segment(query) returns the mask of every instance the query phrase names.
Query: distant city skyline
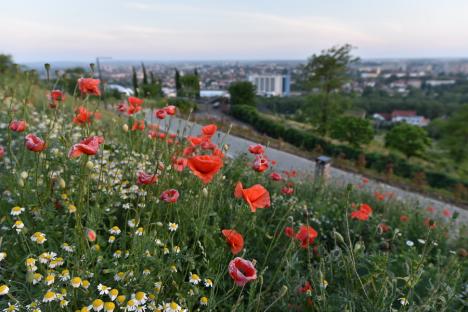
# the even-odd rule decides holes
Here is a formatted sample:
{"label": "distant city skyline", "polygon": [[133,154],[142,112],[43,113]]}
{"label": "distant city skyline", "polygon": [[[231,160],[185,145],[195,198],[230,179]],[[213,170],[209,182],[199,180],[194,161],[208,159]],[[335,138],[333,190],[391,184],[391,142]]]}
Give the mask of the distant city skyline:
{"label": "distant city skyline", "polygon": [[343,1],[293,0],[288,1],[242,0],[233,1],[211,0],[179,0],[175,1],[149,0],[98,0],[64,1],[52,0],[44,1],[18,0],[3,3],[0,15],[0,53],[12,54],[16,62],[91,61],[97,56],[111,56],[115,60],[205,61],[212,60],[302,60],[313,54],[337,44],[349,43],[358,48],[353,53],[363,58],[462,58],[468,56],[468,19],[465,15],[468,10],[468,0],[447,0],[443,2],[436,0],[402,0],[386,1],[364,0]]}

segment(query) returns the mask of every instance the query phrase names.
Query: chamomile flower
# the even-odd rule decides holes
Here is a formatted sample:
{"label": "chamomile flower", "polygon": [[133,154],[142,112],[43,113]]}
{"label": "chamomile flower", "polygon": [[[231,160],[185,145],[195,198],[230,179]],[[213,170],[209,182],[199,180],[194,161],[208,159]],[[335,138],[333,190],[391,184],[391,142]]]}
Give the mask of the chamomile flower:
{"label": "chamomile flower", "polygon": [[41,245],[44,244],[45,241],[47,241],[46,236],[44,233],[39,232],[35,232],[31,237],[31,240],[36,243]]}
{"label": "chamomile flower", "polygon": [[181,250],[179,246],[174,246],[173,248],[173,252],[177,254],[180,253],[180,249]]}
{"label": "chamomile flower", "polygon": [[113,257],[119,259],[117,258],[121,258],[122,255],[122,251],[121,250],[117,250],[113,253]]}
{"label": "chamomile flower", "polygon": [[164,306],[164,312],[180,312],[182,309],[182,307],[175,302],[173,301],[170,303],[166,303]]}
{"label": "chamomile flower", "polygon": [[123,280],[123,279],[125,275],[125,273],[123,272],[119,272],[114,275],[114,280],[118,282],[119,281]]}
{"label": "chamomile flower", "polygon": [[146,268],[146,269],[143,270],[142,274],[145,276],[147,276],[151,274],[151,270]]}
{"label": "chamomile flower", "polygon": [[403,297],[398,299],[401,305],[405,306],[409,304],[409,300],[408,302],[407,298]]}
{"label": "chamomile flower", "polygon": [[55,276],[54,274],[50,274],[48,275],[47,275],[44,281],[46,285],[50,286],[51,285],[55,282]]}
{"label": "chamomile flower", "polygon": [[42,301],[48,303],[46,302],[51,302],[55,300],[57,298],[57,294],[54,292],[50,290],[46,292],[44,296]]}
{"label": "chamomile flower", "polygon": [[119,235],[121,232],[120,228],[117,226],[113,226],[109,231],[110,234],[115,235]]}
{"label": "chamomile flower", "polygon": [[90,282],[88,280],[84,280],[81,282],[81,286],[85,289],[88,289],[90,285]]}
{"label": "chamomile flower", "polygon": [[171,265],[170,267],[170,271],[174,273],[178,272],[177,271],[177,269],[176,265]]}
{"label": "chamomile flower", "polygon": [[178,229],[178,224],[170,222],[168,225],[168,227],[169,231],[174,232]]}
{"label": "chamomile flower", "polygon": [[135,311],[137,306],[138,306],[137,302],[135,301],[137,300],[131,299],[127,301],[126,310],[129,311]]}
{"label": "chamomile flower", "polygon": [[92,303],[92,307],[94,311],[98,312],[102,310],[104,307],[104,302],[100,299],[95,299]]}
{"label": "chamomile flower", "polygon": [[115,310],[116,306],[113,302],[105,302],[104,305],[104,311],[107,312],[113,312]]}
{"label": "chamomile flower", "polygon": [[0,252],[0,261],[2,261],[7,257],[7,253],[5,252]]}
{"label": "chamomile flower", "polygon": [[10,214],[13,216],[18,216],[24,212],[25,210],[25,208],[17,206],[16,206],[12,208]]}
{"label": "chamomile flower", "polygon": [[15,222],[12,227],[13,228],[15,229],[17,233],[20,233],[24,227],[24,223],[20,220],[19,220],[15,221]]}
{"label": "chamomile flower", "polygon": [[139,305],[143,305],[147,302],[148,298],[146,293],[141,291],[138,292],[133,295],[135,296],[132,296],[135,301],[136,299],[137,304]]}
{"label": "chamomile flower", "polygon": [[79,277],[75,277],[70,280],[70,285],[71,283],[72,287],[76,288],[80,287],[82,283],[82,279]]}
{"label": "chamomile flower", "polygon": [[14,312],[19,311],[19,307],[15,304],[8,303],[8,306],[4,309],[1,311],[8,312]]}
{"label": "chamomile flower", "polygon": [[34,273],[32,277],[32,281],[33,285],[36,285],[37,284],[42,280],[43,276],[42,274],[38,273]]}
{"label": "chamomile flower", "polygon": [[64,307],[68,306],[69,303],[70,302],[64,299],[63,299],[61,300],[60,300],[59,304],[61,308],[66,308]]}
{"label": "chamomile flower", "polygon": [[198,285],[200,283],[201,279],[199,276],[200,275],[190,273],[190,275],[189,282],[195,285]]}
{"label": "chamomile flower", "polygon": [[114,289],[110,290],[108,295],[113,302],[118,296],[119,292],[117,289]]}
{"label": "chamomile flower", "polygon": [[199,302],[200,302],[201,305],[206,306],[208,305],[208,298],[206,296],[202,296],[204,297],[201,297]]}
{"label": "chamomile flower", "polygon": [[3,284],[4,285],[0,285],[0,296],[1,296],[5,295],[9,293],[9,287],[7,285]]}
{"label": "chamomile flower", "polygon": [[144,231],[143,227],[139,227],[135,232],[135,235],[140,236],[142,236],[144,232]]}
{"label": "chamomile flower", "polygon": [[128,222],[128,226],[131,228],[133,228],[138,225],[138,224],[137,220],[133,219],[130,219]]}
{"label": "chamomile flower", "polygon": [[213,282],[212,280],[207,278],[208,279],[204,279],[204,283],[205,287],[209,288],[213,287]]}
{"label": "chamomile flower", "polygon": [[63,281],[68,281],[70,278],[70,273],[68,269],[64,269],[64,271],[63,269],[60,275],[60,280]]}
{"label": "chamomile flower", "polygon": [[74,247],[70,245],[67,243],[63,243],[61,246],[62,249],[67,252],[72,253],[74,252]]}
{"label": "chamomile flower", "polygon": [[109,293],[110,289],[110,287],[108,287],[100,283],[97,287],[98,290],[100,295],[107,295]]}
{"label": "chamomile flower", "polygon": [[114,243],[114,242],[116,238],[116,237],[112,235],[110,236],[109,237],[108,241],[110,244]]}

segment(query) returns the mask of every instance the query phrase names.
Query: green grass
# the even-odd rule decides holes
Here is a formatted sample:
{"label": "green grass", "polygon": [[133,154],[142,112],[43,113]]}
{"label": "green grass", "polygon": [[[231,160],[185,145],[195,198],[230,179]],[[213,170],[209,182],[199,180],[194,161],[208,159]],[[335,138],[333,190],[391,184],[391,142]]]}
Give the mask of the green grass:
{"label": "green grass", "polygon": [[[462,311],[466,306],[466,232],[460,232],[453,226],[456,216],[447,217],[395,201],[389,193],[382,201],[365,191],[366,185],[350,185],[344,189],[283,176],[284,181],[274,182],[269,177],[275,166],[261,174],[250,169],[252,158],[224,159],[224,165],[209,184],[204,184],[187,168],[180,173],[172,168],[172,156],[181,155],[188,142],[182,137],[175,138],[175,144],[165,139],[149,140],[147,131],[125,131],[123,126],[144,116],[119,116],[94,98],[69,97],[57,110],[49,109],[43,88],[20,77],[1,81],[0,139],[7,152],[0,161],[0,192],[1,230],[0,251],[7,254],[0,264],[0,288],[7,284],[10,292],[0,296],[0,309],[15,305],[24,312],[32,304],[44,311],[85,311],[89,305],[116,300],[98,291],[99,283],[116,290],[126,298],[116,307],[127,307],[133,295],[143,291],[148,300],[138,305],[156,311],[172,302],[191,311]],[[247,187],[261,183],[271,195],[271,206],[253,213],[244,200],[234,198],[234,187],[239,180]],[[257,271],[257,278],[243,287],[236,286],[228,273],[228,263],[237,256],[253,261]],[[101,135],[106,139],[96,155],[70,159],[66,156],[71,146],[89,135]],[[298,240],[284,235],[287,226],[296,230],[305,225],[313,227],[319,235],[307,248],[300,248]],[[234,229],[244,236],[244,249],[234,257],[221,234],[221,229]],[[71,121],[77,105],[102,113],[102,119],[80,127]],[[24,147],[24,135],[31,132],[47,140],[47,149],[40,153],[31,152]],[[351,220],[350,215],[363,202],[374,208],[367,221]],[[158,174],[158,182],[152,185],[136,185],[136,175],[139,170]],[[12,119],[24,119],[30,125],[25,133],[12,133],[6,126]],[[159,197],[166,189],[177,189],[181,197],[174,203],[163,202]],[[73,288],[68,276],[88,281],[90,287]],[[31,241],[34,232],[44,233],[47,240],[42,244]],[[280,190],[287,185],[293,187],[294,195],[284,195]],[[14,206],[25,208],[21,215],[11,215]],[[97,238],[93,242],[86,237],[87,230],[94,231]],[[51,302],[42,302],[47,292],[57,297]],[[25,226],[18,233],[13,226],[20,219]],[[193,273],[203,280],[196,285],[190,282]],[[116,225],[122,230],[119,235],[108,232]],[[35,268],[24,264],[28,258],[35,259]],[[44,279],[49,275],[56,277],[48,286]],[[311,286],[310,291],[299,291],[308,281]],[[177,223],[177,231],[169,231],[169,223]],[[204,279],[213,281],[213,287],[205,287]],[[73,252],[68,252],[63,243],[73,247]],[[52,252],[56,261],[45,260]],[[388,231],[383,232],[380,224],[388,225]],[[64,300],[69,304],[60,308],[60,300]],[[403,214],[409,218],[406,222],[399,220]],[[108,241],[111,235],[115,236],[115,242]],[[200,302],[205,296],[207,307]],[[206,155],[210,151],[197,151]]]}

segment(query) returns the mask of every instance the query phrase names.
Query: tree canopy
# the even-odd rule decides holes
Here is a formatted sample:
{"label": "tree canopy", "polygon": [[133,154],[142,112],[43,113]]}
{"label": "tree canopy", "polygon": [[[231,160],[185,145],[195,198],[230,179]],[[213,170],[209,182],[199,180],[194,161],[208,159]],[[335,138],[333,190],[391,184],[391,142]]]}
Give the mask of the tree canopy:
{"label": "tree canopy", "polygon": [[401,152],[408,158],[414,156],[420,155],[431,143],[431,141],[427,134],[426,130],[420,127],[407,124],[408,123],[400,123],[394,127],[386,134],[385,139],[385,146],[397,150]]}

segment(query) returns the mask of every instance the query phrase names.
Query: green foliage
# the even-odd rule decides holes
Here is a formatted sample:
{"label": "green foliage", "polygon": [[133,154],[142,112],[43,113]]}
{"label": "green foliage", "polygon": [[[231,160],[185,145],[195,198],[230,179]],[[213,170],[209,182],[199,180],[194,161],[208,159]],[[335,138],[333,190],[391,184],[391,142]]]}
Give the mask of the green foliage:
{"label": "green foliage", "polygon": [[463,106],[449,118],[446,120],[442,121],[439,127],[441,134],[441,145],[449,151],[454,160],[458,163],[464,160],[468,159],[468,104]]}
{"label": "green foliage", "polygon": [[369,144],[372,140],[374,135],[374,131],[371,123],[369,120],[351,116],[343,116],[336,119],[331,128],[331,136],[336,139],[342,141],[349,142],[353,147],[358,147],[364,144]]}
{"label": "green foliage", "polygon": [[426,130],[420,127],[407,124],[408,123],[400,123],[395,126],[386,134],[385,139],[385,144],[387,147],[392,148],[401,152],[407,156],[405,157],[410,157],[419,155],[426,150],[426,148],[431,145],[431,141],[427,134]]}
{"label": "green foliage", "polygon": [[185,114],[197,109],[197,104],[194,102],[188,99],[180,98],[169,98],[168,100],[168,104],[176,106],[181,112]]}
{"label": "green foliage", "polygon": [[3,74],[13,69],[14,65],[13,59],[11,55],[1,54],[0,55],[0,74]]}
{"label": "green foliage", "polygon": [[181,89],[177,91],[177,96],[180,97],[187,97],[191,99],[198,98],[199,98],[200,94],[200,82],[198,76],[194,74],[187,74],[180,77],[180,79]]}
{"label": "green foliage", "polygon": [[64,71],[63,78],[62,77],[63,86],[64,90],[68,93],[72,95],[76,92],[80,91],[76,90],[77,86],[77,82],[79,78],[84,77],[86,73],[85,69],[81,67],[75,67],[73,68],[69,68]]}
{"label": "green foliage", "polygon": [[181,91],[182,93],[182,85],[180,79],[180,74],[178,70],[176,68],[175,70],[175,84],[176,92],[177,96],[182,96]]}
{"label": "green foliage", "polygon": [[[24,147],[24,133],[13,133],[6,127],[0,128],[0,141],[7,151],[0,163],[0,211],[2,218],[0,287],[0,310],[8,309],[8,303],[17,305],[16,310],[27,311],[32,306],[43,311],[84,311],[94,303],[94,310],[102,310],[102,301],[115,301],[106,291],[115,289],[126,298],[119,310],[133,310],[136,292],[144,292],[144,297],[137,304],[140,310],[153,311],[159,306],[173,302],[177,310],[202,311],[375,311],[403,310],[408,311],[463,311],[468,260],[451,252],[467,245],[466,235],[447,240],[447,231],[453,230],[455,219],[426,214],[423,208],[404,204],[390,198],[380,200],[352,185],[346,188],[324,187],[283,175],[284,181],[271,181],[270,170],[261,175],[245,166],[247,158],[223,159],[224,165],[209,184],[204,184],[187,168],[181,171],[171,169],[174,156],[179,156],[188,143],[179,133],[198,135],[182,128],[171,144],[162,139],[153,140],[143,131],[123,131],[121,127],[136,118],[102,111],[103,118],[84,126],[71,123],[76,106],[87,106],[92,112],[99,109],[95,100],[70,97],[55,110],[48,109],[45,93],[33,80],[14,81],[5,86],[0,83],[0,95],[13,87],[22,89],[11,97],[0,96],[0,122],[4,124],[14,117],[27,119],[29,131],[45,139],[48,147],[38,155]],[[271,195],[271,207],[252,213],[246,202],[232,195],[237,181],[242,181],[246,187],[261,183]],[[271,120],[258,115],[254,107],[239,105],[232,109],[238,115],[276,133],[294,138],[298,135],[306,142],[313,139],[306,133],[271,124]],[[229,262],[238,256],[255,262],[257,278],[243,287],[236,286],[228,272]],[[82,155],[76,160],[67,156],[71,146],[89,135],[104,135],[105,141],[94,155]],[[284,229],[290,226],[295,233],[304,225],[312,226],[319,235],[307,248],[301,248],[298,238],[285,236]],[[234,256],[221,233],[221,229],[234,229],[244,236],[244,249]],[[368,203],[374,211],[367,221],[349,219],[355,204]],[[142,171],[159,174],[157,183],[146,185],[136,184],[136,173]],[[176,188],[181,195],[175,203],[167,203],[160,199],[161,192]],[[294,185],[294,195],[286,196],[280,190],[287,185]],[[424,219],[431,217],[437,222],[436,228],[428,228]],[[44,302],[46,292],[52,292],[54,301]],[[82,278],[75,289],[70,278]],[[206,307],[199,303],[204,296],[208,298]],[[299,291],[307,283],[311,283],[308,291]],[[201,281],[189,282],[195,273]],[[25,99],[34,99],[32,105],[25,105]],[[47,238],[39,244],[37,235]],[[408,302],[408,306],[401,305],[402,297]],[[206,286],[207,279],[211,279],[212,287]],[[93,231],[94,236],[86,236],[87,231]],[[380,230],[384,222],[388,231]],[[403,214],[408,221],[400,221]]]}
{"label": "green foliage", "polygon": [[228,89],[230,97],[231,106],[240,105],[256,106],[255,98],[255,86],[251,82],[247,81],[238,81],[231,84]]}
{"label": "green foliage", "polygon": [[138,80],[136,71],[135,67],[132,66],[132,82],[134,94],[137,98],[139,95],[139,91]]}
{"label": "green foliage", "polygon": [[[363,152],[363,151],[355,147],[344,145],[333,144],[309,132],[286,126],[277,122],[258,113],[254,107],[243,105],[231,106],[231,114],[238,119],[250,124],[258,131],[275,138],[280,138],[293,145],[312,152],[318,145],[322,148],[325,154],[334,157],[340,157],[344,156],[346,159],[356,161]],[[377,172],[384,173],[388,164],[392,164],[395,175],[405,178],[412,179],[415,174],[419,172],[424,172],[426,176],[427,182],[431,187],[452,191],[454,187],[458,184],[468,187],[468,181],[453,178],[445,173],[436,172],[424,168],[418,165],[410,164],[407,159],[393,154],[388,155],[372,152],[364,152],[366,160],[366,168],[371,169]]]}
{"label": "green foliage", "polygon": [[308,91],[318,90],[319,95],[313,98],[312,104],[315,106],[315,116],[317,116],[315,123],[320,133],[325,134],[329,131],[330,124],[333,118],[343,109],[342,105],[344,102],[339,100],[336,94],[349,79],[349,66],[358,60],[351,55],[352,46],[347,44],[346,45],[333,47],[309,58],[308,62],[303,70],[304,80],[307,87]]}
{"label": "green foliage", "polygon": [[146,68],[143,62],[141,64],[143,75],[143,82],[142,80],[143,85],[147,85],[149,84],[148,80],[148,76],[147,73]]}

